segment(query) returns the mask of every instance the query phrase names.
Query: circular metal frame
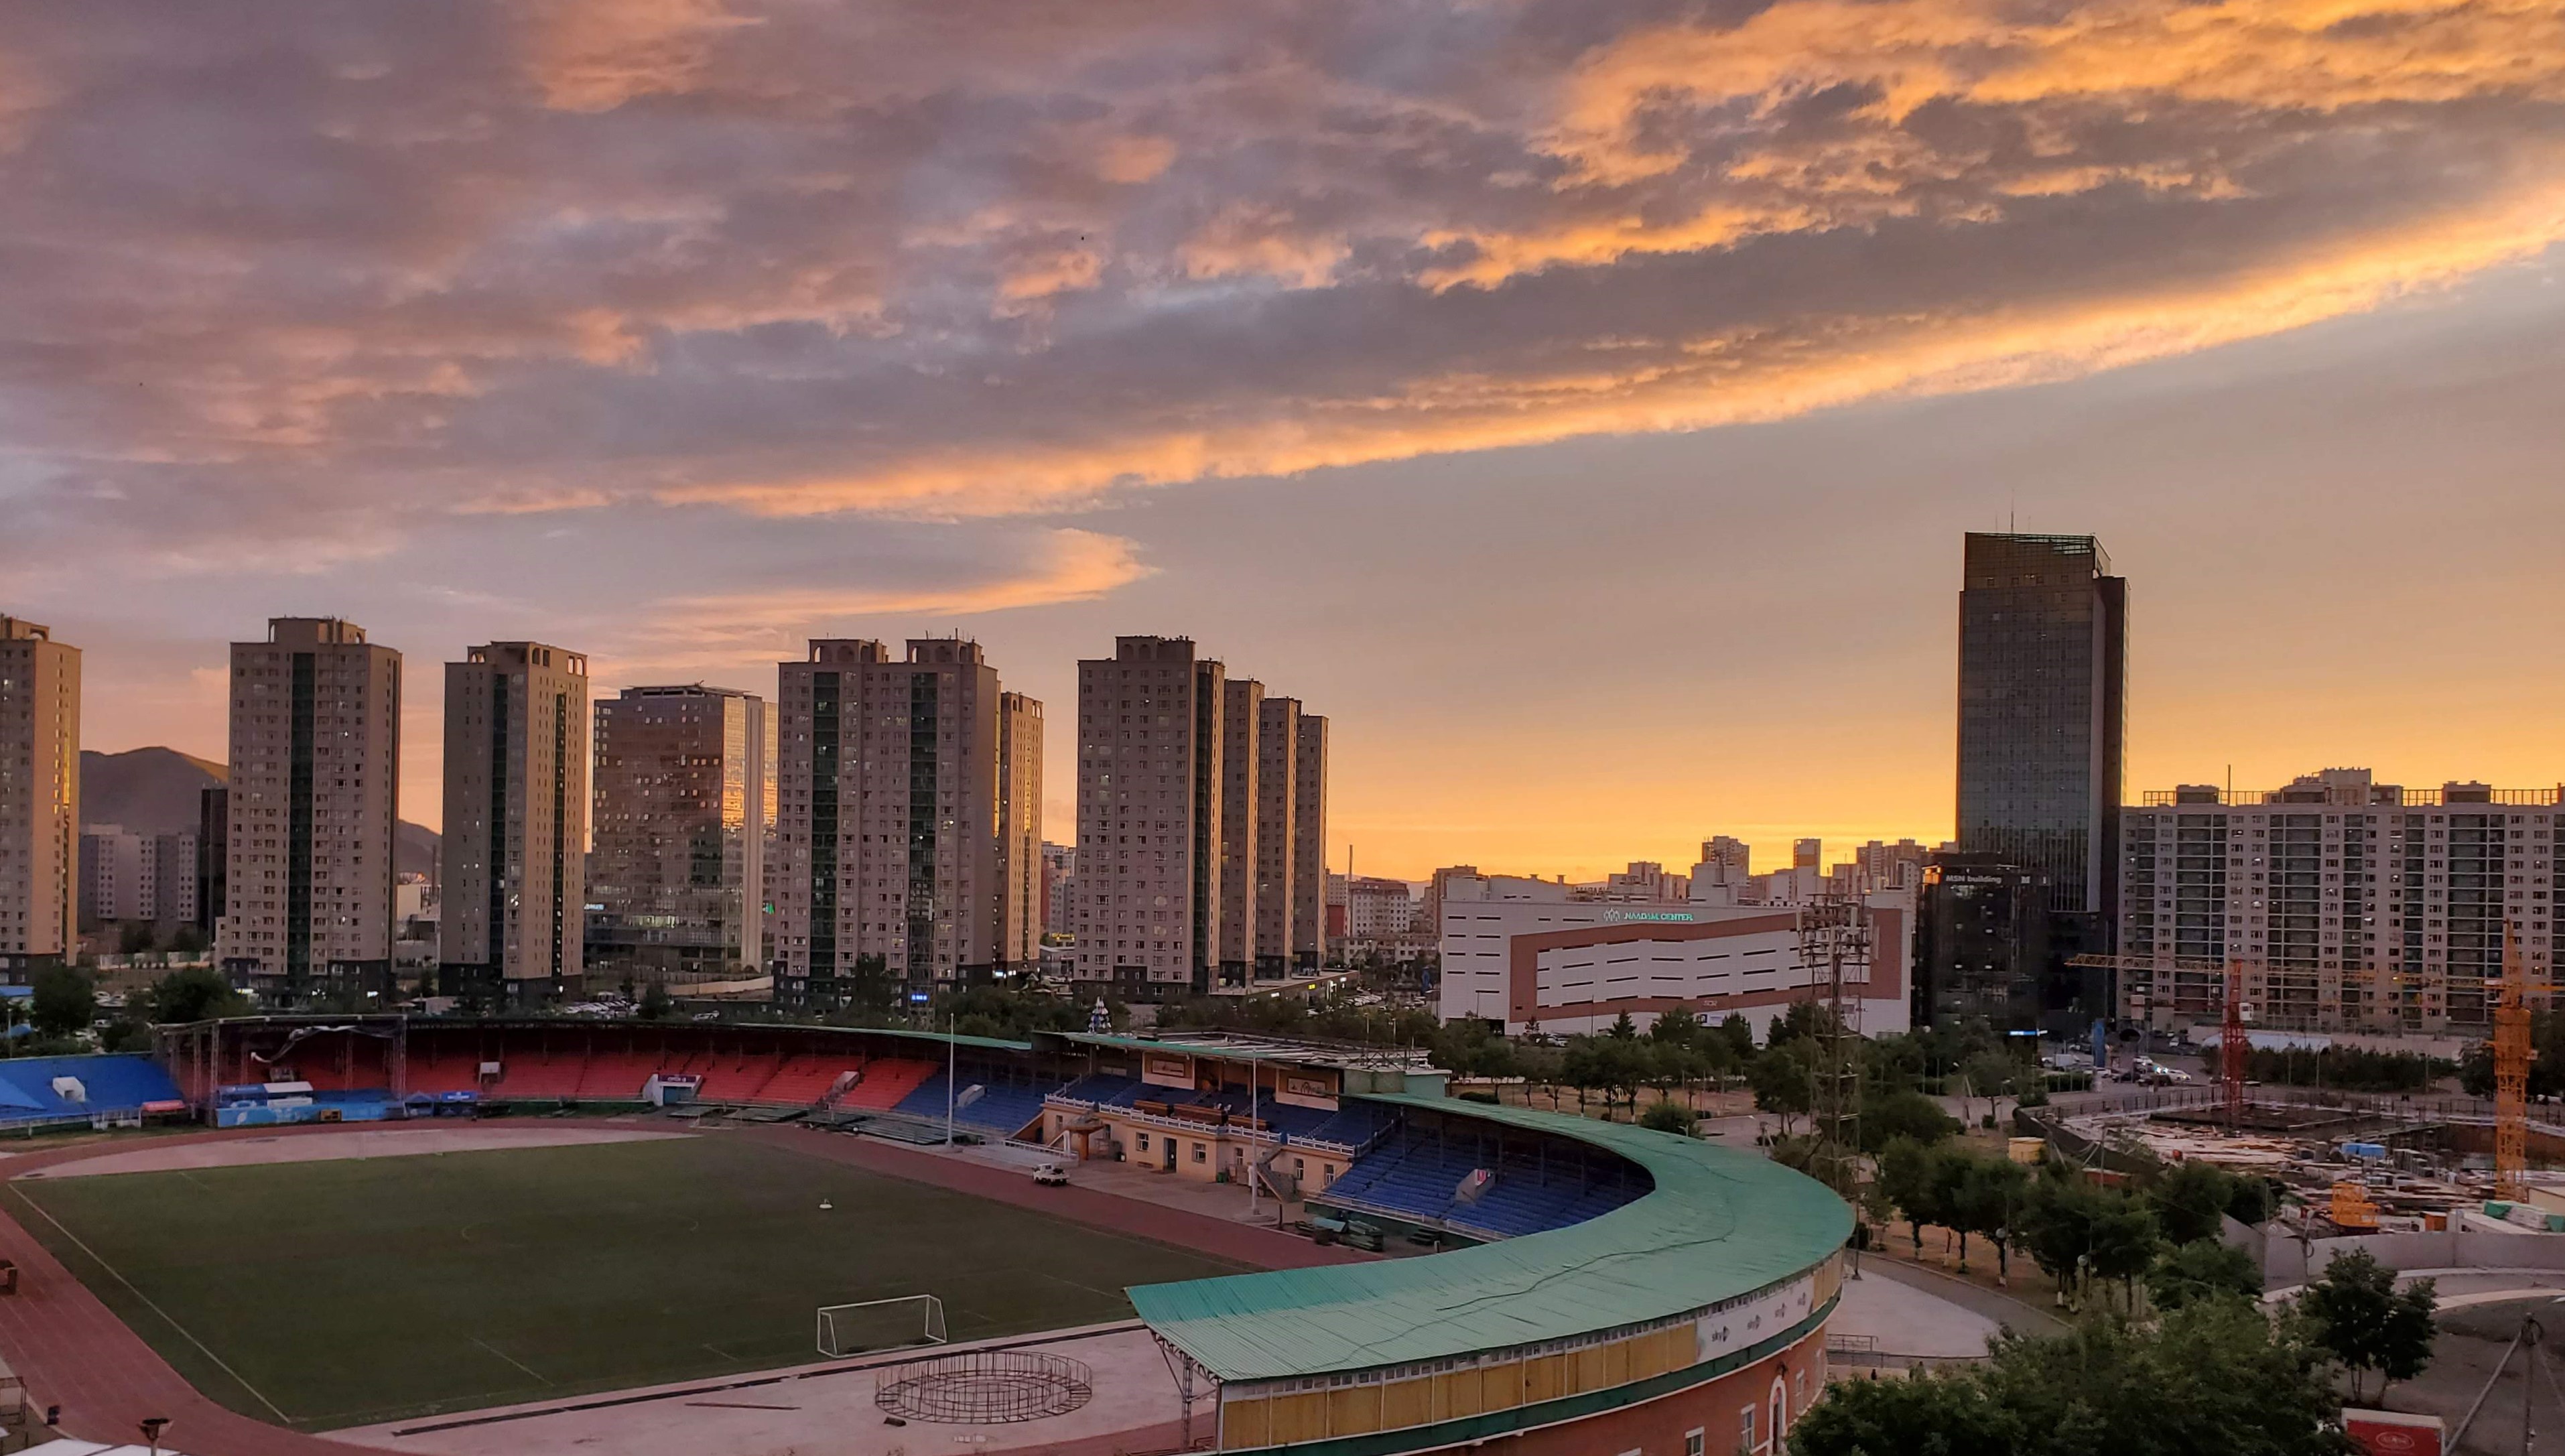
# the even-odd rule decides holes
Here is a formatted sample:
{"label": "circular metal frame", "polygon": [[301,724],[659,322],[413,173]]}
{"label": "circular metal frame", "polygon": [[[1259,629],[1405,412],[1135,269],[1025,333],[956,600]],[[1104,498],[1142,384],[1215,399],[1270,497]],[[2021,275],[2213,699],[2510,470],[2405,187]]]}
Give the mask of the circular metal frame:
{"label": "circular metal frame", "polygon": [[1030,1421],[1068,1413],[1085,1405],[1093,1396],[1092,1370],[1086,1363],[1064,1356],[1022,1348],[961,1351],[884,1368],[877,1379],[875,1403],[883,1411],[909,1419],[952,1424],[997,1424]]}

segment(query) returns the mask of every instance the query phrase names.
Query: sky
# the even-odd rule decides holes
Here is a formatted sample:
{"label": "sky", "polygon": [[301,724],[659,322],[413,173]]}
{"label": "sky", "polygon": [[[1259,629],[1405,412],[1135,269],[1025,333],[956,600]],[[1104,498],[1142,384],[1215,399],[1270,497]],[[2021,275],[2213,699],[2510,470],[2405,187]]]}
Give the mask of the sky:
{"label": "sky", "polygon": [[1956,592],[1966,530],[2095,533],[2132,586],[2129,791],[2363,765],[2394,782],[2565,780],[2556,624],[2565,614],[2565,4],[2516,1],[1393,0],[1242,5],[544,0],[243,5],[137,1],[0,11],[0,607],[85,648],[87,745],[224,755],[224,644],[285,613],[346,615],[408,656],[403,815],[437,823],[441,663],[474,642],[532,637],[588,652],[597,686],[700,680],[766,691],[806,636],[976,636],[1008,684],[1051,704],[1049,838],[1069,839],[1074,665],[1124,633],[1178,634],[1333,723],[1332,863],[1414,878],[1443,863],[1585,877],[1642,857],[1686,866],[1710,834],[1741,835],[1771,864],[1794,836],[1942,840],[1952,829]]}

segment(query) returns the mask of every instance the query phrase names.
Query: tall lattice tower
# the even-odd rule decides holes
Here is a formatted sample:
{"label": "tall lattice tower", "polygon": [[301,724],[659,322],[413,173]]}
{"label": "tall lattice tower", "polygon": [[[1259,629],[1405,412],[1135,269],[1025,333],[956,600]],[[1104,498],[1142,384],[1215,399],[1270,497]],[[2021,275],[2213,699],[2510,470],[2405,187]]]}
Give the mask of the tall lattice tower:
{"label": "tall lattice tower", "polygon": [[2527,1082],[2532,1052],[2526,964],[2515,938],[2507,929],[2500,997],[2494,1016],[2493,1055],[2495,1079],[2495,1153],[2496,1197],[2514,1202],[2526,1198],[2526,1159]]}
{"label": "tall lattice tower", "polygon": [[1801,908],[1798,913],[1799,959],[1809,974],[1810,998],[1826,1012],[1819,1033],[1812,1102],[1819,1140],[1809,1170],[1848,1199],[1854,1195],[1860,1167],[1858,1123],[1861,1097],[1861,996],[1847,985],[1847,970],[1856,970],[1865,989],[1871,976],[1870,926],[1859,899],[1830,897]]}

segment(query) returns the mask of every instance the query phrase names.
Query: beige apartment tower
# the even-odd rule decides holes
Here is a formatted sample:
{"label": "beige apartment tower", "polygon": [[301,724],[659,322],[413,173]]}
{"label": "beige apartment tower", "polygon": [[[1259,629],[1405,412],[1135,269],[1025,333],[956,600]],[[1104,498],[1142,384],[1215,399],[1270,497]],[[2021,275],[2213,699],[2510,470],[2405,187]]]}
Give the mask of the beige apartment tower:
{"label": "beige apartment tower", "polygon": [[1197,657],[1193,641],[1181,637],[1122,636],[1113,657],[1079,663],[1077,945],[1072,977],[1079,982],[1113,982],[1129,994],[1153,997],[1208,991],[1221,948],[1222,743],[1227,704],[1223,664]]}
{"label": "beige apartment tower", "polygon": [[1220,867],[1221,903],[1219,973],[1225,984],[1244,984],[1255,974],[1259,957],[1259,924],[1256,912],[1261,832],[1261,724],[1266,697],[1263,684],[1252,679],[1231,678],[1225,686],[1221,779],[1222,849]]}
{"label": "beige apartment tower", "polygon": [[1302,712],[1297,718],[1292,785],[1294,823],[1292,827],[1293,864],[1291,954],[1295,968],[1312,972],[1326,963],[1327,955],[1325,888],[1327,875],[1325,836],[1328,752],[1328,719]]}
{"label": "beige apartment tower", "polygon": [[1260,766],[1258,789],[1254,905],[1256,920],[1257,975],[1263,979],[1284,978],[1296,961],[1292,953],[1297,855],[1295,795],[1299,744],[1300,702],[1293,698],[1268,696],[1261,702],[1258,747]]}
{"label": "beige apartment tower", "polygon": [[339,618],[271,618],[265,641],[232,643],[225,909],[217,938],[218,961],[234,981],[279,1004],[294,1005],[324,992],[356,999],[385,988],[391,973],[402,676],[400,653],[366,641],[362,627]]}
{"label": "beige apartment tower", "polygon": [[74,951],[79,882],[81,654],[78,648],[54,640],[48,626],[0,613],[0,983],[26,984],[34,971],[59,962]]}
{"label": "beige apartment tower", "polygon": [[780,1003],[809,1010],[929,995],[939,986],[989,973],[1001,965],[1005,891],[1001,851],[1001,692],[998,676],[975,641],[935,638],[909,640],[903,656],[865,639],[814,639],[804,660],[780,664],[775,928],[770,954]]}
{"label": "beige apartment tower", "polygon": [[489,1006],[544,1006],[582,991],[591,737],[585,655],[535,641],[505,641],[468,648],[466,660],[445,664],[444,819],[441,851],[440,987]]}
{"label": "beige apartment tower", "polygon": [[2367,769],[2335,768],[2304,776],[2275,791],[2235,791],[2205,784],[2148,793],[2118,814],[2119,1000],[2124,1014],[2162,1029],[2222,1016],[2224,965],[2241,966],[2243,999],[2257,1025],[2271,1030],[2481,1035],[2498,1000],[2506,937],[2519,949],[2532,988],[2548,988],[2565,951],[2565,789],[2502,790],[2471,782],[2421,790],[2377,783]]}
{"label": "beige apartment tower", "polygon": [[596,908],[587,925],[585,964],[591,982],[693,984],[763,975],[763,904],[772,779],[766,757],[770,735],[765,701],[751,693],[695,684],[629,687],[594,705],[593,840],[586,895]]}
{"label": "beige apartment tower", "polygon": [[1002,891],[997,957],[1000,970],[1029,971],[1039,968],[1046,896],[1042,845],[1044,777],[1044,704],[1024,694],[1004,691],[1000,695],[1000,875]]}

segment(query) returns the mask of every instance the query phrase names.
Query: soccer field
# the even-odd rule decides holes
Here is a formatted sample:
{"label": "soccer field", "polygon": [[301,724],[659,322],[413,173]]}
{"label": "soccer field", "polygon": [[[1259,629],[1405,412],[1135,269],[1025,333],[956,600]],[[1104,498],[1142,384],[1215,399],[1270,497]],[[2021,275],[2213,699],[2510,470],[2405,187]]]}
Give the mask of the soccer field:
{"label": "soccer field", "polygon": [[924,1292],[941,1298],[954,1342],[1129,1318],[1124,1286],[1239,1272],[1222,1260],[775,1148],[714,1137],[44,1179],[4,1185],[11,1211],[196,1387],[244,1414],[314,1430],[813,1361],[816,1307]]}

